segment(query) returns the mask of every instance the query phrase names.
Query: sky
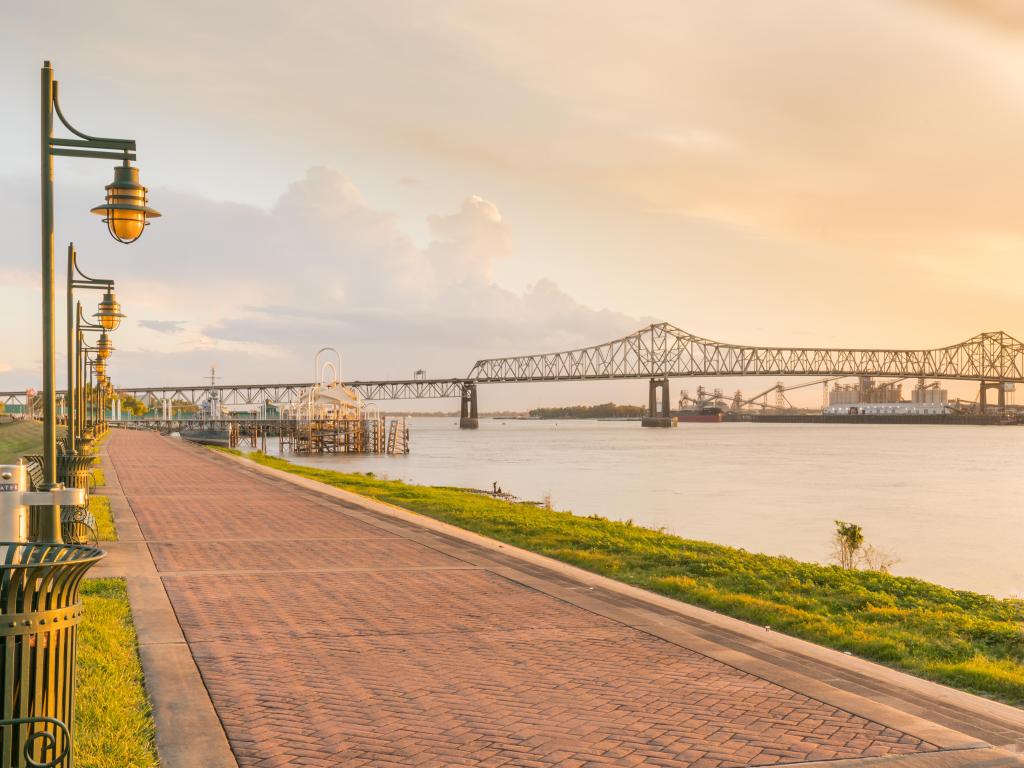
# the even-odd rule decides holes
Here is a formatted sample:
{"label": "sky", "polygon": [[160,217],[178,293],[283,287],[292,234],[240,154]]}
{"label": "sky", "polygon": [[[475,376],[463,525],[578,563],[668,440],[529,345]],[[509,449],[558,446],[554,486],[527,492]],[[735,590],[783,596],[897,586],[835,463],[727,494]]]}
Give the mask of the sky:
{"label": "sky", "polygon": [[[57,159],[57,275],[63,275],[64,247],[74,240],[85,273],[115,279],[127,319],[115,335],[114,383],[131,386],[199,383],[212,364],[227,383],[309,380],[314,351],[329,344],[342,351],[344,379],[407,378],[419,367],[436,377],[464,375],[478,358],[554,351],[605,342],[660,320],[718,341],[768,345],[915,348],[943,346],[999,328],[1023,339],[1024,225],[1018,188],[1024,173],[1024,14],[1010,0],[927,0],[647,2],[340,2],[336,0],[148,3],[135,5],[126,30],[123,3],[0,2],[0,196],[0,306],[14,337],[0,348],[0,390],[39,385],[38,67],[52,59],[67,119],[85,133],[137,139],[141,178],[162,216],[133,246],[118,245],[90,213],[113,173],[107,160]],[[645,403],[645,381],[495,387],[482,391],[483,409],[608,401]],[[761,391],[771,380],[677,381],[677,385]],[[89,315],[100,295],[82,291]],[[820,403],[820,390],[793,398]]]}

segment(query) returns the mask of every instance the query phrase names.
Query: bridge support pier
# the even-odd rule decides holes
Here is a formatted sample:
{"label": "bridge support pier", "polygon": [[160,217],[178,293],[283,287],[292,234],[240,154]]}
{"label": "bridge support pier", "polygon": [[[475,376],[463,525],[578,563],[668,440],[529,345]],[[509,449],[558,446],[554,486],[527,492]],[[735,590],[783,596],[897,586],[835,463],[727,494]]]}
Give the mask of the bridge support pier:
{"label": "bridge support pier", "polygon": [[477,429],[479,426],[478,405],[477,400],[477,388],[475,383],[467,383],[463,385],[460,398],[460,429]]}
{"label": "bridge support pier", "polygon": [[997,389],[997,407],[1000,412],[1005,411],[1006,399],[1006,390],[1004,382],[1000,381],[981,381],[979,388],[978,409],[980,414],[985,414],[987,407],[987,390],[993,388]]}
{"label": "bridge support pier", "polygon": [[[649,385],[649,403],[648,414],[642,418],[641,425],[645,427],[669,428],[677,426],[678,418],[671,416],[671,407],[669,391],[669,378],[651,378]],[[660,410],[658,400],[659,390],[661,395]]]}

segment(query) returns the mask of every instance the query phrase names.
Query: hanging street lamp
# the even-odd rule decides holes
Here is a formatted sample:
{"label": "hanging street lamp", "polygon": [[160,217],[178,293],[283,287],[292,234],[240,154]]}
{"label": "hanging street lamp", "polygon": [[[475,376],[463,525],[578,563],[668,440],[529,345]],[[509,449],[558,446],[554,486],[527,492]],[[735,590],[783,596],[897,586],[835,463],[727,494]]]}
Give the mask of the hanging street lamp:
{"label": "hanging street lamp", "polygon": [[147,206],[148,190],[139,183],[138,168],[132,167],[126,159],[122,166],[115,167],[114,181],[106,187],[106,199],[104,203],[91,209],[91,213],[103,216],[112,237],[122,243],[131,243],[139,238],[148,224],[148,219],[162,216],[159,212]]}
{"label": "hanging street lamp", "polygon": [[[76,157],[114,160],[119,162],[114,181],[106,189],[106,202],[93,211],[102,214],[112,236],[122,242],[133,242],[141,235],[148,220],[159,214],[148,207],[146,191],[138,182],[138,171],[130,165],[136,158],[135,140],[104,138],[85,134],[71,125],[61,110],[58,87],[50,61],[45,61],[40,73],[41,239],[43,389],[43,474],[41,490],[57,489],[55,340],[54,273],[54,157]],[[62,540],[59,505],[36,508],[38,540],[60,544]],[[120,323],[120,312],[111,290],[103,298],[109,298],[107,318],[103,327],[111,331]],[[55,117],[75,138],[54,136]]]}
{"label": "hanging street lamp", "polygon": [[[78,399],[74,393],[82,381],[77,375],[77,358],[75,348],[78,327],[74,296],[77,289],[105,290],[104,301],[109,297],[108,313],[112,315],[108,322],[116,324],[120,322],[120,307],[113,295],[114,281],[109,279],[99,279],[88,276],[79,268],[77,253],[73,243],[69,243],[67,254],[66,300],[67,304],[67,371],[68,391],[72,393],[66,402],[68,433],[67,445],[69,454],[73,455],[77,453],[78,445],[78,432],[76,426],[75,410]],[[106,359],[113,349],[107,330],[103,329],[97,348],[97,356]],[[103,301],[100,302],[100,312],[104,311]],[[103,328],[87,324],[87,328]]]}
{"label": "hanging street lamp", "polygon": [[84,411],[83,435],[95,440],[96,434],[96,418],[98,394],[97,378],[101,373],[96,369],[99,361],[87,354],[96,351],[92,348],[86,348],[85,367],[89,371],[88,384],[85,388],[86,401]]}
{"label": "hanging street lamp", "polygon": [[[77,638],[76,618],[83,612],[79,584],[88,569],[105,555],[99,548],[62,542],[61,505],[80,507],[86,503],[85,487],[67,488],[58,480],[55,311],[54,226],[54,174],[56,157],[105,159],[118,162],[114,182],[106,187],[106,204],[92,210],[103,215],[109,233],[121,242],[134,242],[142,233],[148,220],[160,215],[148,207],[146,191],[138,182],[138,171],[130,165],[136,158],[134,140],[93,137],[74,128],[62,113],[52,64],[45,60],[40,72],[40,187],[42,378],[43,441],[41,475],[31,496],[29,528],[32,543],[4,542],[5,556],[0,566],[0,590],[8,652],[6,661],[0,658],[0,728],[3,740],[3,765],[70,766],[74,753],[74,691]],[[101,332],[115,330],[122,318],[111,281],[94,281],[77,271],[70,245],[68,271],[68,386],[65,398],[69,434],[85,436],[86,368],[94,368],[82,355],[81,307],[79,303],[72,328],[73,291],[74,287],[102,287],[105,291],[96,328]],[[62,457],[65,478],[73,475],[76,456]],[[90,381],[88,404],[103,403]],[[68,131],[67,137],[53,135],[56,121]],[[106,377],[106,357],[112,347],[106,350],[99,373]],[[16,659],[10,649],[19,648]]]}
{"label": "hanging street lamp", "polygon": [[108,331],[116,330],[125,316],[120,311],[121,307],[116,298],[112,289],[109,289],[103,296],[98,306],[98,311],[92,316],[98,319],[99,324]]}
{"label": "hanging street lamp", "polygon": [[[74,407],[75,419],[69,421],[69,438],[76,446],[82,436],[86,436],[88,400],[94,394],[86,388],[87,370],[95,370],[97,365],[102,365],[102,369],[96,372],[105,374],[107,361],[113,348],[110,342],[107,328],[99,323],[91,323],[85,318],[81,303],[77,301],[73,333],[75,341],[72,357],[76,384],[75,388]],[[100,340],[96,347],[90,347],[85,344],[85,332],[100,332]],[[95,360],[88,358],[89,351],[95,354]],[[103,301],[100,302],[101,312],[103,311]],[[117,322],[122,317],[118,313]]]}
{"label": "hanging street lamp", "polygon": [[103,331],[98,339],[96,347],[97,351],[97,356],[101,359],[105,359],[109,358],[114,348],[112,344],[107,331]]}

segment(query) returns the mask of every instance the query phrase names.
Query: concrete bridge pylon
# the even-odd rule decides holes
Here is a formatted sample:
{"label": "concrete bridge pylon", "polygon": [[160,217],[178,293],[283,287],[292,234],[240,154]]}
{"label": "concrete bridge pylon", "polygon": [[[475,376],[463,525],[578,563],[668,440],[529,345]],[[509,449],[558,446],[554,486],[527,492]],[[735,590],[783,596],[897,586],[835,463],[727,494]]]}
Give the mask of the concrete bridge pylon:
{"label": "concrete bridge pylon", "polygon": [[649,385],[649,399],[648,412],[641,420],[642,427],[670,428],[678,425],[678,419],[671,415],[671,406],[669,390],[669,379],[665,377],[650,378]]}
{"label": "concrete bridge pylon", "polygon": [[479,419],[477,393],[477,387],[475,383],[468,382],[463,385],[460,396],[460,429],[477,429],[479,426]]}

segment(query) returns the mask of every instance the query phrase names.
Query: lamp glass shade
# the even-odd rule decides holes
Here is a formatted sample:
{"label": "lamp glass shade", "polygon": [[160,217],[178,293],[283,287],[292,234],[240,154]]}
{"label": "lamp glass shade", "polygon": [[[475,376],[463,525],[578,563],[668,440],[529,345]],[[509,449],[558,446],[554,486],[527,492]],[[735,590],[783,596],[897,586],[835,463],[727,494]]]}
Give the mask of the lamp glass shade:
{"label": "lamp glass shade", "polygon": [[112,291],[107,291],[103,296],[98,306],[98,311],[93,315],[105,330],[110,331],[117,329],[124,315],[120,311],[121,307]]}
{"label": "lamp glass shade", "polygon": [[106,198],[104,204],[92,208],[90,212],[102,216],[112,237],[122,243],[132,243],[140,237],[150,218],[158,217],[162,214],[148,206],[148,190],[139,183],[138,169],[125,163],[124,165],[115,167],[115,177],[113,182],[106,186]]}
{"label": "lamp glass shade", "polygon": [[108,359],[113,351],[113,347],[108,333],[104,330],[101,334],[97,343],[96,350],[96,356],[101,359]]}
{"label": "lamp glass shade", "polygon": [[139,211],[111,210],[107,221],[109,230],[115,239],[124,243],[134,242],[140,237],[146,224],[145,215]]}

